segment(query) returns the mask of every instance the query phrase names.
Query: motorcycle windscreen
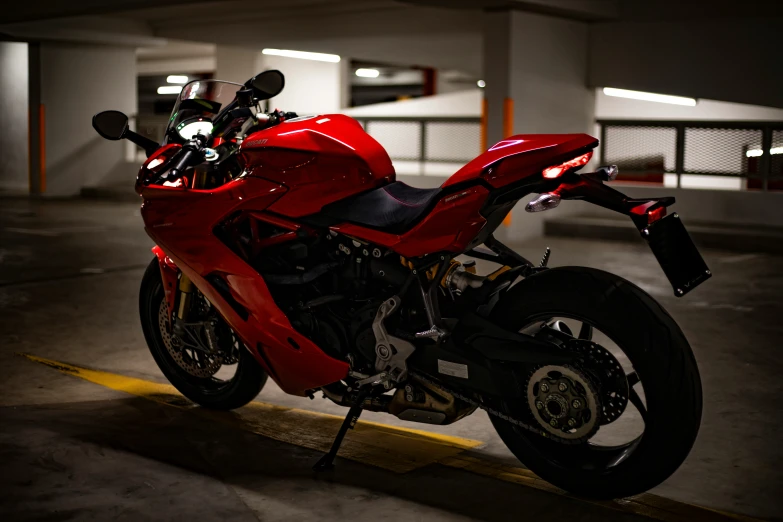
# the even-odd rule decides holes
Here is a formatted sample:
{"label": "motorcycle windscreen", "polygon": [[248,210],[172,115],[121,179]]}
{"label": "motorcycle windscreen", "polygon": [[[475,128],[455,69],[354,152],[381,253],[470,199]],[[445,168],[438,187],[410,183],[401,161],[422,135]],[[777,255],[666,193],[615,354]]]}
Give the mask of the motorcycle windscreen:
{"label": "motorcycle windscreen", "polygon": [[679,297],[683,296],[711,277],[711,273],[705,262],[677,214],[671,214],[649,225],[645,230],[649,232],[645,237],[661,267],[672,286],[675,296]]}

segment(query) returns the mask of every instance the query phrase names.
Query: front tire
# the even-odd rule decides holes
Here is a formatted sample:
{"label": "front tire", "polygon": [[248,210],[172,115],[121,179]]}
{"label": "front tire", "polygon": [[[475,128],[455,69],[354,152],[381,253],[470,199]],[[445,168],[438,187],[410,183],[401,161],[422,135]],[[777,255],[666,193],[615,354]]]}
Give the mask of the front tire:
{"label": "front tire", "polygon": [[141,322],[147,344],[158,366],[170,383],[187,398],[206,408],[221,410],[232,410],[245,405],[254,399],[260,392],[267,380],[267,374],[246,348],[240,346],[234,375],[229,380],[221,380],[214,377],[197,377],[189,373],[178,364],[169,352],[164,342],[160,318],[164,297],[159,261],[155,257],[146,270],[141,283],[139,304]]}
{"label": "front tire", "polygon": [[[516,457],[538,475],[554,485],[580,496],[608,499],[634,495],[659,485],[680,466],[690,451],[698,432],[702,409],[702,394],[699,374],[692,351],[681,330],[665,310],[651,297],[635,285],[615,275],[595,269],[576,267],[563,267],[549,270],[530,277],[513,287],[494,309],[492,321],[510,331],[519,331],[533,322],[552,317],[573,318],[600,331],[624,352],[644,387],[646,413],[639,412],[644,422],[644,431],[631,442],[610,451],[586,441],[578,444],[567,444],[526,431],[494,416],[490,417],[500,437]],[[502,408],[512,415],[533,415],[521,401],[503,401]]]}

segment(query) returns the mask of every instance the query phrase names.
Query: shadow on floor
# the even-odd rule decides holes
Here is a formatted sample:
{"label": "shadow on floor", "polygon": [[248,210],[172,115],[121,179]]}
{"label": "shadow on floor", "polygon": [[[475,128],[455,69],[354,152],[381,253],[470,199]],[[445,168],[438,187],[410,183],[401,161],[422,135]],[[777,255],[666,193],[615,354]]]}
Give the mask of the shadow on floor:
{"label": "shadow on floor", "polygon": [[435,464],[404,475],[341,459],[335,471],[317,475],[310,469],[321,453],[226,427],[189,412],[159,405],[140,398],[1,409],[0,414],[4,428],[0,437],[0,458],[5,469],[0,480],[0,517],[4,520],[65,520],[70,518],[104,520],[182,519],[213,520],[331,520],[370,515],[375,520],[451,520],[467,518],[483,520],[535,520],[542,516],[573,520],[645,520],[639,516],[617,512],[593,504],[488,478]]}

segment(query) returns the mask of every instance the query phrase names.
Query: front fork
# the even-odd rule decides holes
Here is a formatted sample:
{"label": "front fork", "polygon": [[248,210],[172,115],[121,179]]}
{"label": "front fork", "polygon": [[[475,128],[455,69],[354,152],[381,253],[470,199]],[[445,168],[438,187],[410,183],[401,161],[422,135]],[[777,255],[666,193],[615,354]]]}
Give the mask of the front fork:
{"label": "front fork", "polygon": [[179,305],[177,311],[177,317],[183,324],[186,320],[191,307],[195,286],[189,278],[183,273],[180,276],[178,287],[179,293]]}

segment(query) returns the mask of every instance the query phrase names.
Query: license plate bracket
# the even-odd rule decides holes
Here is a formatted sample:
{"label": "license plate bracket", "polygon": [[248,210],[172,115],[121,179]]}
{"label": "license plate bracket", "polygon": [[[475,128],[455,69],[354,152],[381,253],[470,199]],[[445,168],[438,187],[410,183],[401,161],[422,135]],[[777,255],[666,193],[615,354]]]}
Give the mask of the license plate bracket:
{"label": "license plate bracket", "polygon": [[641,230],[643,236],[647,241],[652,251],[672,286],[675,296],[682,297],[695,288],[700,284],[710,278],[712,274],[692,240],[678,214],[675,213],[664,217]]}

